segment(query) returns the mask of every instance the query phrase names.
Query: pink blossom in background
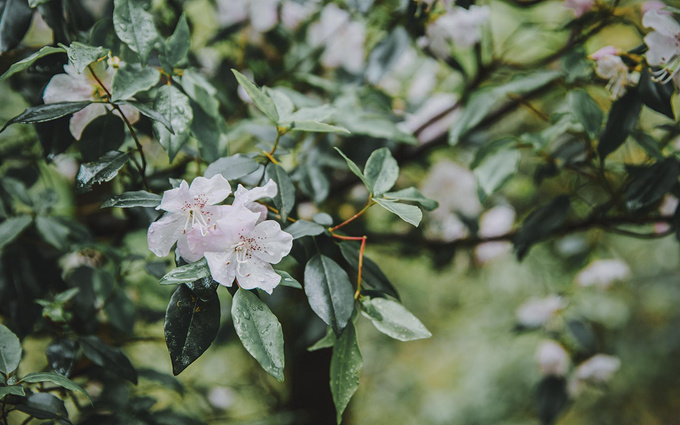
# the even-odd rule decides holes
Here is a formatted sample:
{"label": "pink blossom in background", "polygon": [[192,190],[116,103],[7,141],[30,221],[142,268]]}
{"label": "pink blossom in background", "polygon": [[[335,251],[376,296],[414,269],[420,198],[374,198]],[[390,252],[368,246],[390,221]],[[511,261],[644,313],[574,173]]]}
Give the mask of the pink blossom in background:
{"label": "pink blossom in background", "polygon": [[587,11],[591,9],[595,3],[595,0],[565,0],[565,5],[566,7],[574,10],[576,17],[580,17]]}

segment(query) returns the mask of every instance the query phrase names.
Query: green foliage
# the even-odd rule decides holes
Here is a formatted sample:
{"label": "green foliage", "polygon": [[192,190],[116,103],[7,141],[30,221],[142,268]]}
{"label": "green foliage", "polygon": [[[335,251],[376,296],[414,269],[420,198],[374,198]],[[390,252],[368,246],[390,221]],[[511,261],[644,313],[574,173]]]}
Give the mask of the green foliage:
{"label": "green foliage", "polygon": [[337,339],[333,347],[333,354],[331,359],[330,374],[330,379],[331,391],[337,414],[337,424],[341,423],[343,414],[351,398],[358,388],[359,384],[359,374],[363,365],[363,361],[356,338],[356,332],[353,324],[349,323],[347,327]]}
{"label": "green foliage", "polygon": [[304,288],[311,308],[326,324],[332,328],[336,335],[340,335],[349,322],[354,310],[354,303],[353,290],[347,274],[337,263],[330,258],[318,253],[308,261],[305,267],[304,278],[305,283]]}

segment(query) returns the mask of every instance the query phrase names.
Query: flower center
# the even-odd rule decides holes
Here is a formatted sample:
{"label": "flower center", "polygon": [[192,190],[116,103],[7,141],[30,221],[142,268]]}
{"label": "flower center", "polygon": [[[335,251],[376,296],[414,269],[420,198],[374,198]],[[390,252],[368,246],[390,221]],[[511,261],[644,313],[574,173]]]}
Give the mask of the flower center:
{"label": "flower center", "polygon": [[[674,55],[667,62],[662,69],[650,72],[654,76],[652,79],[653,81],[665,84],[672,80],[675,75],[680,71],[680,55]],[[666,60],[666,57],[661,59]]]}
{"label": "flower center", "polygon": [[182,212],[188,212],[183,232],[184,233],[196,227],[200,230],[202,236],[206,236],[209,230],[210,224],[212,219],[213,213],[206,209],[207,198],[203,193],[194,197],[194,202],[185,202],[182,208]]}

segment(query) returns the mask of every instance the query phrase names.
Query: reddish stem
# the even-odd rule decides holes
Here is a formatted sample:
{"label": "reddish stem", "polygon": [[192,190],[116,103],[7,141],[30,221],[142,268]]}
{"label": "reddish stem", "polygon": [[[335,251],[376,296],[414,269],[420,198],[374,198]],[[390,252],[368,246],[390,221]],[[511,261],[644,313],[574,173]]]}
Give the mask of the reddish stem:
{"label": "reddish stem", "polygon": [[360,216],[369,208],[376,203],[373,201],[372,196],[370,194],[367,203],[364,208],[363,208],[358,212],[354,215],[345,221],[338,225],[329,229],[331,233],[332,233],[338,229],[350,223],[356,219]]}
{"label": "reddish stem", "polygon": [[363,262],[363,258],[367,239],[366,235],[358,237],[359,236],[344,236],[335,234],[331,232],[333,237],[343,240],[356,241],[361,240],[361,245],[359,253],[358,267],[357,288],[354,297],[355,301],[359,298],[361,289]]}

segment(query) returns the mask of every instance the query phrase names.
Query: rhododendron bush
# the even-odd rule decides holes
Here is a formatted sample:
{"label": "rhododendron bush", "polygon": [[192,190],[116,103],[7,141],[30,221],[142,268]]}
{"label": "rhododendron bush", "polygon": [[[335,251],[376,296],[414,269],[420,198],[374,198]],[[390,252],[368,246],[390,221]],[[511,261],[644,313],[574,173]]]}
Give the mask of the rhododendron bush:
{"label": "rhododendron bush", "polygon": [[678,314],[677,260],[680,232],[677,88],[680,84],[680,10],[658,1],[580,0],[90,0],[0,0],[0,209],[0,424],[50,423],[113,424],[283,423],[518,423],[673,423],[678,413],[675,388]]}

